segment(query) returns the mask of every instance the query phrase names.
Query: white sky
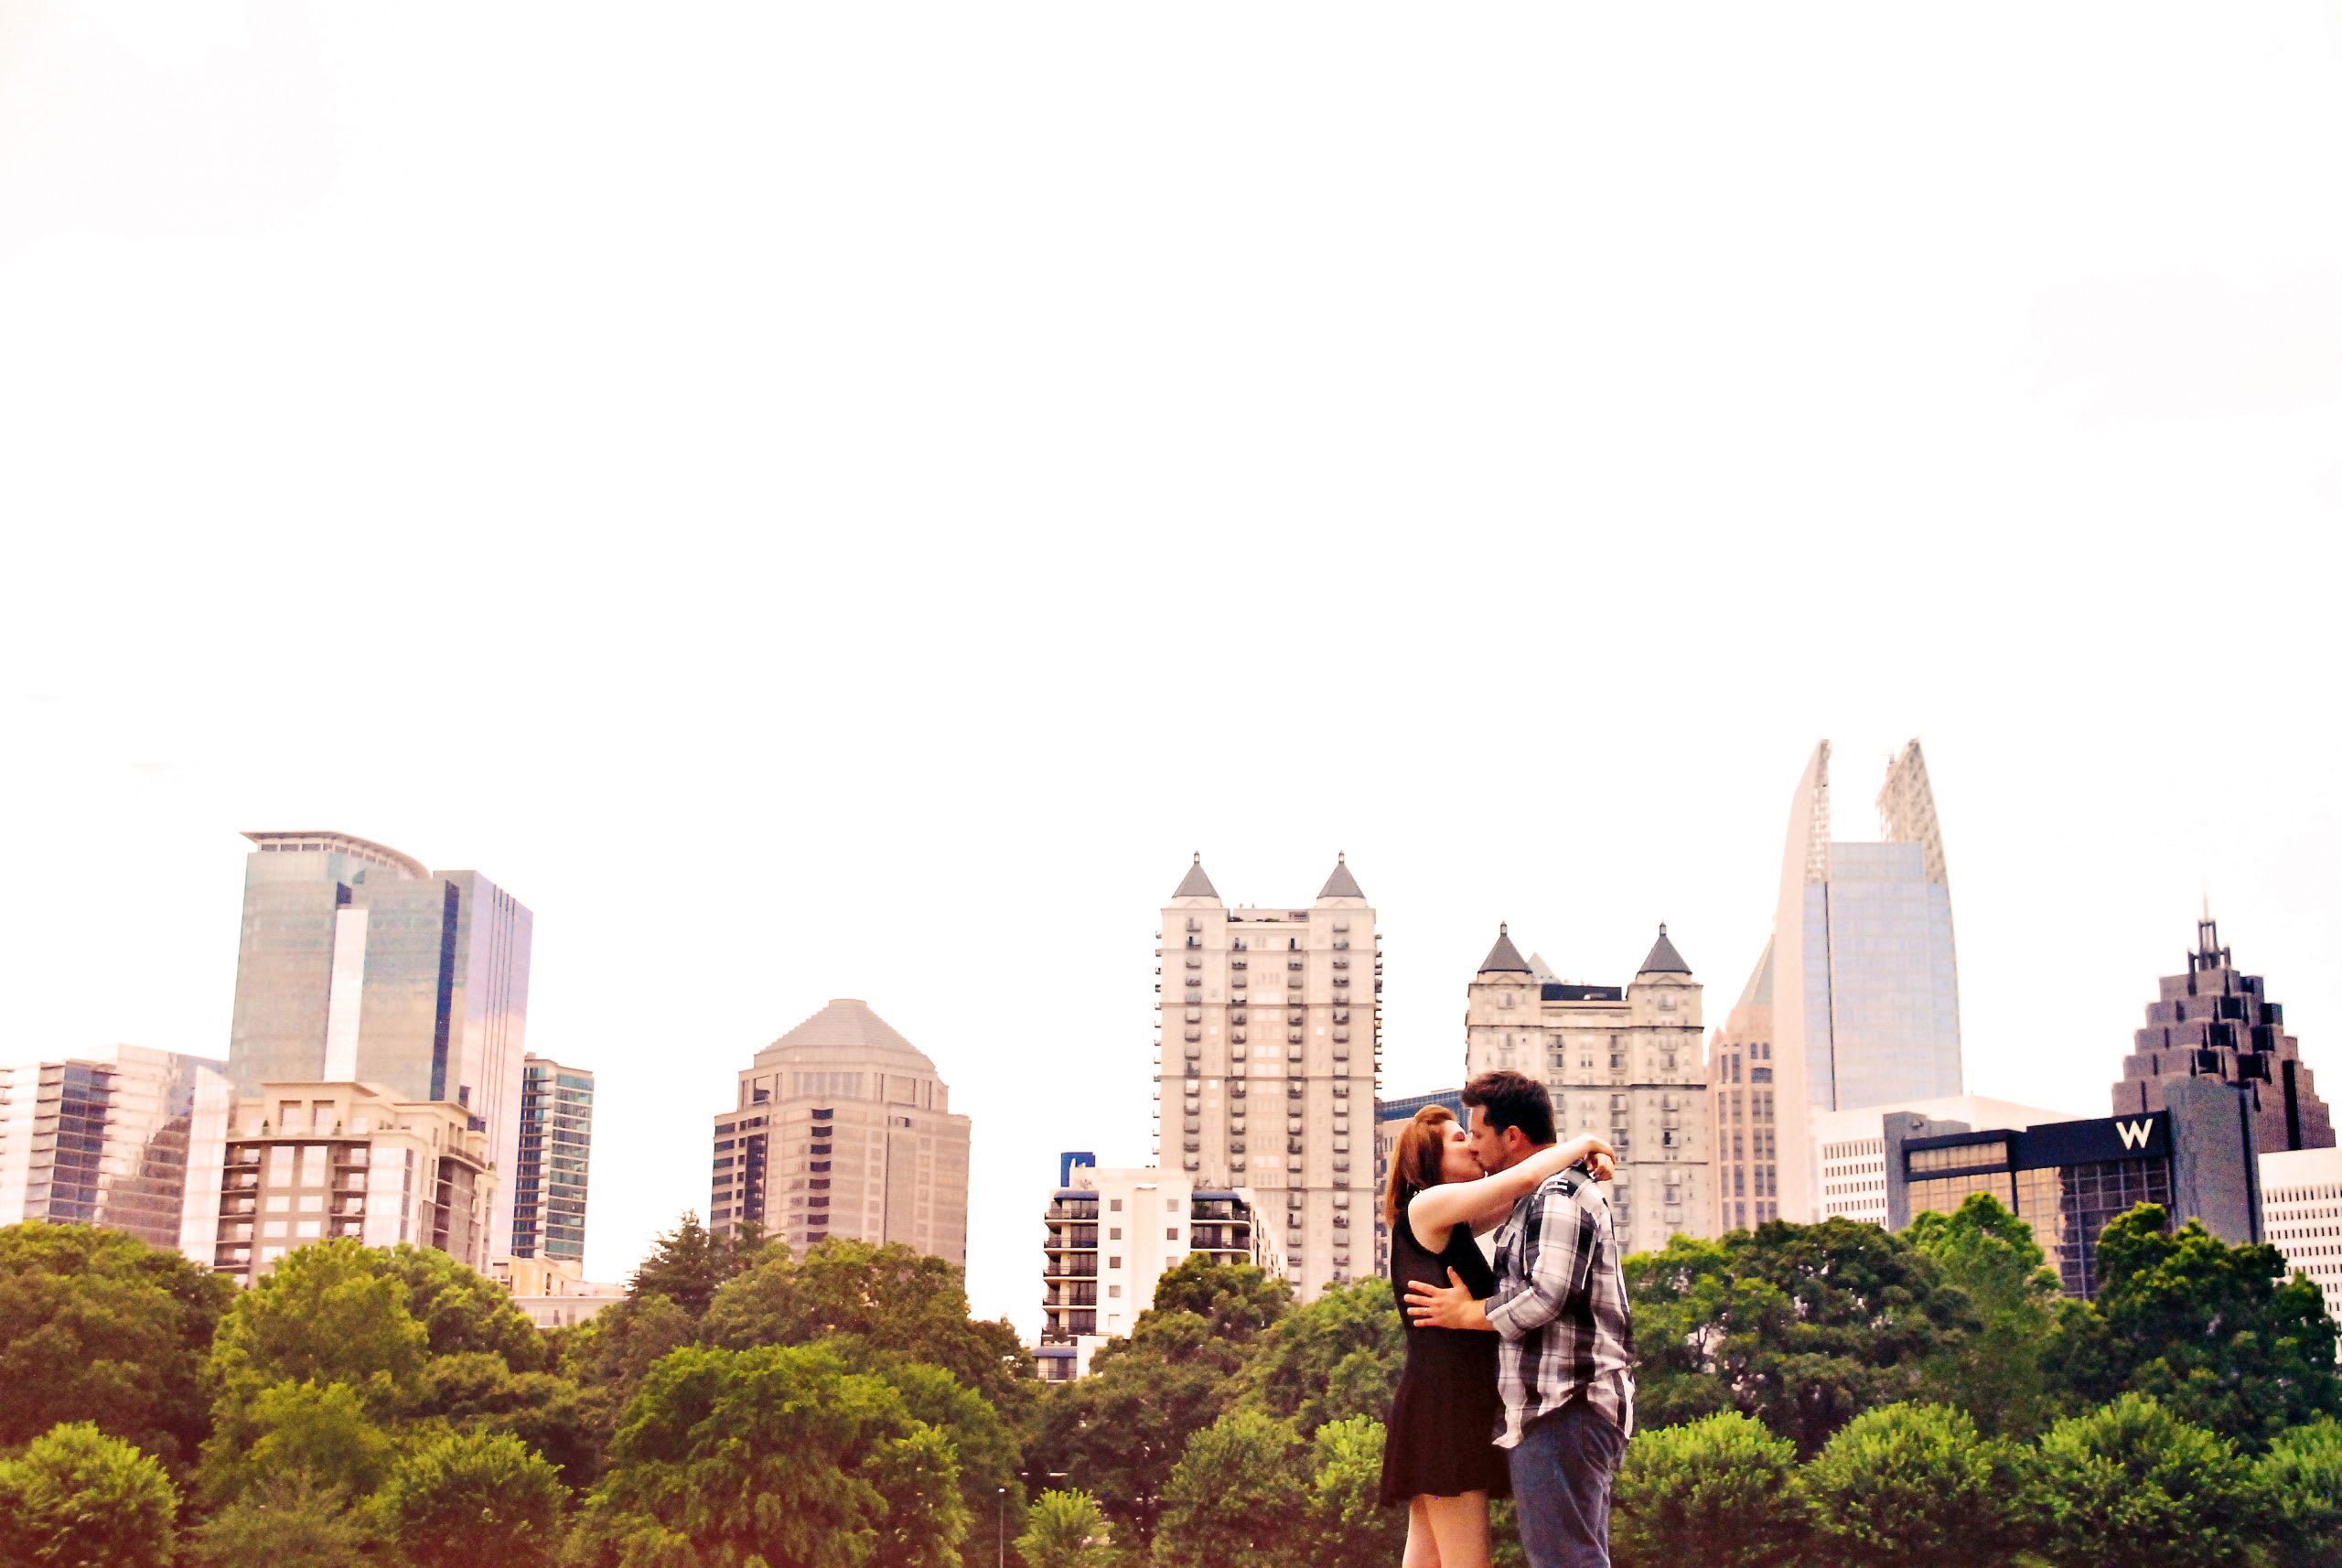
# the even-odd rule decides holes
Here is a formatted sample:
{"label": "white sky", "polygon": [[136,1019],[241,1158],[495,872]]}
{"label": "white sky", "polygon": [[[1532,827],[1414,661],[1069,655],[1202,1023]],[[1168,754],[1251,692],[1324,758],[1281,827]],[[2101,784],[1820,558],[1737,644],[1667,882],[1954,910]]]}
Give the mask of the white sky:
{"label": "white sky", "polygon": [[935,1058],[976,1128],[971,1283],[977,1308],[1037,1326],[1037,1209],[1059,1148],[1146,1154],[1154,916],[1195,847],[1230,901],[1307,899],[1344,848],[1386,931],[1390,1092],[1456,1079],[1465,986],[1499,918],[1570,975],[1621,981],[1665,918],[1722,1017],[1767,935],[1790,788],[1817,737],[1835,739],[1841,836],[1862,836],[1887,751],[1923,737],[1950,846],[1971,1088],[2098,1113],[2157,975],[2176,968],[2206,888],[2243,966],[2267,975],[2330,1100],[2342,1094],[2335,535],[2342,497],[2342,5],[1563,7],[1048,6],[59,5],[0,9],[0,669],[13,893],[0,903],[0,1057],[27,1058],[113,1040],[225,1054],[246,827],[337,827],[497,879],[537,912],[531,1046],[600,1073],[589,1271],[619,1278],[654,1230],[705,1199],[708,1122],[754,1050],[836,995],[861,995]]}

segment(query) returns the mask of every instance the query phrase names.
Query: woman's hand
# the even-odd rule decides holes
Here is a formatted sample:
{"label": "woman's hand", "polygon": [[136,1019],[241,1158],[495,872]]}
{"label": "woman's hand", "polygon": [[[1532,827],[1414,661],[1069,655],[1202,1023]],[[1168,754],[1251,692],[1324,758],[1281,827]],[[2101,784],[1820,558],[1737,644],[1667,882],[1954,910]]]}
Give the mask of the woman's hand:
{"label": "woman's hand", "polygon": [[1616,1150],[1607,1141],[1588,1133],[1562,1144],[1556,1155],[1562,1159],[1563,1168],[1584,1163],[1597,1181],[1608,1182],[1614,1178],[1616,1171]]}

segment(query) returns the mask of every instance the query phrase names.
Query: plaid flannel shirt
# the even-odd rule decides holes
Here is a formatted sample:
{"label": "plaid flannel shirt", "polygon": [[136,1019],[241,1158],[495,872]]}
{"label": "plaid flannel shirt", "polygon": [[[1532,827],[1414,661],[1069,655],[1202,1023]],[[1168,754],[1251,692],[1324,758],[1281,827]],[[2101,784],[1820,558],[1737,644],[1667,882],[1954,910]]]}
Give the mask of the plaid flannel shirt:
{"label": "plaid flannel shirt", "polygon": [[1630,1312],[1606,1197],[1585,1169],[1574,1168],[1551,1178],[1516,1206],[1496,1237],[1498,1288],[1484,1305],[1488,1319],[1500,1337],[1499,1376],[1504,1419],[1494,1442],[1505,1449],[1518,1444],[1527,1425],[1582,1395],[1630,1437],[1633,1428],[1634,1356]]}

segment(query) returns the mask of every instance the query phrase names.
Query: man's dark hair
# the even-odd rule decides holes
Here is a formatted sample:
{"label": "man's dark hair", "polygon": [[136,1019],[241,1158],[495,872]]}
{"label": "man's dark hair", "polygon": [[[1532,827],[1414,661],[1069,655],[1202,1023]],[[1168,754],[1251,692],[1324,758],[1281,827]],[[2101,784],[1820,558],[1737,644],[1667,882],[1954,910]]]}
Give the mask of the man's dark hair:
{"label": "man's dark hair", "polygon": [[1544,1145],[1556,1141],[1551,1098],[1542,1083],[1520,1072],[1499,1069],[1477,1075],[1460,1092],[1464,1105],[1483,1109],[1487,1124],[1496,1131],[1517,1126],[1532,1144]]}

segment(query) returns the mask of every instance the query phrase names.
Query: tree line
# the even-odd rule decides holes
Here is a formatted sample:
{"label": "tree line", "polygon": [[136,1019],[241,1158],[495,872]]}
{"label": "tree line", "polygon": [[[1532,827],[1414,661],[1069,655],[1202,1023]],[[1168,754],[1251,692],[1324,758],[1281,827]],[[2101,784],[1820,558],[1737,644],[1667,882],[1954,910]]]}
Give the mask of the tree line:
{"label": "tree line", "polygon": [[[1086,1380],[1045,1386],[1010,1325],[972,1318],[959,1269],[901,1247],[829,1240],[800,1255],[755,1238],[717,1238],[691,1218],[660,1240],[622,1300],[583,1326],[539,1331],[493,1283],[435,1251],[327,1240],[292,1252],[247,1291],[115,1231],[29,1224],[0,1234],[0,1564],[439,1568],[485,1562],[526,1568],[972,1568],[1002,1557],[1031,1568],[1262,1568],[1398,1560],[1403,1516],[1375,1506],[1385,1413],[1404,1357],[1404,1329],[1383,1281],[1336,1287],[1305,1307],[1259,1270],[1191,1258],[1164,1276],[1130,1336],[1101,1349]],[[1628,1260],[1639,1353],[1638,1431],[1619,1477],[1613,1543],[1621,1566],[1782,1563],[2304,1567],[2342,1560],[2342,1385],[2323,1298],[2264,1247],[2233,1247],[2144,1206],[2107,1229],[2095,1302],[2063,1300],[2027,1226],[1982,1196],[1894,1235],[1853,1221],[1769,1225]],[[1499,1551],[1518,1561],[1500,1505]]]}

